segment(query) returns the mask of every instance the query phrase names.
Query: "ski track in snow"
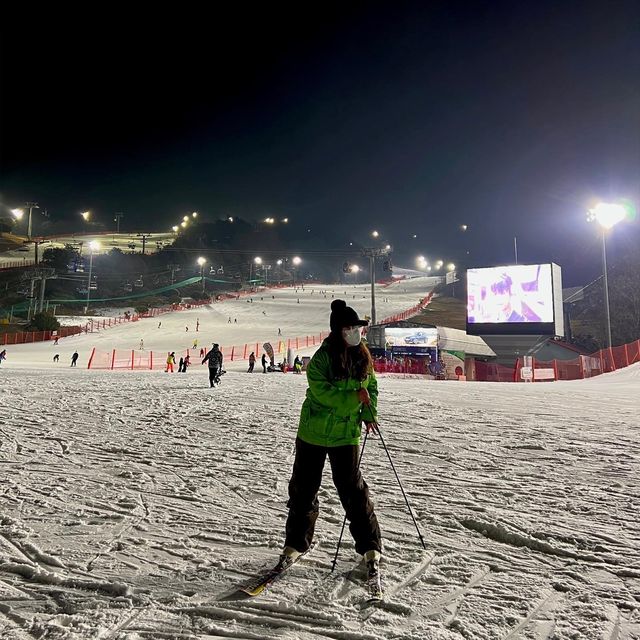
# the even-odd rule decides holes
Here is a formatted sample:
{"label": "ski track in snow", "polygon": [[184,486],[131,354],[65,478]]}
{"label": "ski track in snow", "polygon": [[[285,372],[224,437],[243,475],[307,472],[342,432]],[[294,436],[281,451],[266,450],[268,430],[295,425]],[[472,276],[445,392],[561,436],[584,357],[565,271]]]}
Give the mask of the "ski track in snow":
{"label": "ski track in snow", "polygon": [[[441,382],[381,378],[379,410],[383,433],[428,546],[423,551],[382,446],[372,438],[365,453],[362,469],[375,501],[385,543],[383,570],[387,601],[362,610],[365,594],[348,530],[334,575],[329,572],[344,513],[327,472],[320,493],[319,546],[260,598],[244,600],[222,598],[275,560],[283,540],[287,491],[299,410],[306,387],[305,376],[244,374],[245,363],[231,363],[221,387],[210,391],[204,367],[194,366],[187,375],[166,375],[162,372],[105,372],[53,367],[48,362],[51,344],[10,347],[8,362],[2,365],[0,451],[0,637],[14,640],[100,638],[131,640],[154,638],[334,639],[355,640],[403,638],[532,640],[577,639],[629,640],[640,637],[640,502],[639,465],[640,365],[592,380],[531,385]],[[157,320],[151,319],[144,333],[138,323],[117,328],[119,340],[152,342]],[[162,316],[163,325],[174,326],[184,332],[184,314]],[[74,337],[72,345],[89,349],[95,336]],[[327,314],[301,322],[323,330]],[[207,310],[196,311],[205,325]],[[19,367],[10,365],[23,354]]]}

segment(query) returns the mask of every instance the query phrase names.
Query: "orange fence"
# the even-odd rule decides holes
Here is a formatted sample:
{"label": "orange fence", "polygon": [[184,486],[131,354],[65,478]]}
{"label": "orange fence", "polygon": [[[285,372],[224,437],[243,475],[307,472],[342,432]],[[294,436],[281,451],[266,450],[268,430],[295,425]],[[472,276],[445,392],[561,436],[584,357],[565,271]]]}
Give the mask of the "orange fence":
{"label": "orange fence", "polygon": [[418,304],[413,307],[398,314],[393,315],[383,319],[384,320],[377,321],[378,324],[384,324],[408,319],[416,315],[430,303],[432,296],[432,291],[427,296],[422,299]]}
{"label": "orange fence", "polygon": [[22,268],[33,265],[35,264],[35,260],[31,259],[25,259],[23,260],[7,261],[1,264],[0,265],[0,271],[12,269],[17,268]]}
{"label": "orange fence", "polygon": [[[87,368],[92,369],[145,369],[149,370],[166,368],[167,352],[155,352],[142,349],[134,350],[122,349],[106,351],[96,351],[95,346],[90,356]],[[321,344],[323,339],[329,335],[326,331],[315,335],[292,338],[280,341],[273,345],[274,353],[285,359],[288,349],[292,348],[297,350]],[[263,351],[263,343],[257,342],[240,345],[220,346],[225,361],[236,361],[247,360],[252,351],[259,358]],[[190,348],[176,353],[176,359],[190,355],[191,364],[199,362],[200,354],[200,348]]]}
{"label": "orange fence", "polygon": [[82,333],[85,329],[80,326],[64,326],[55,331],[30,331],[24,332],[6,333],[2,335],[2,345],[12,345],[38,342],[57,339],[56,337],[61,338]]}
{"label": "orange fence", "polygon": [[618,370],[640,361],[640,339],[634,342],[610,348],[602,349],[588,356],[580,355],[577,359],[567,360],[555,360],[546,362],[532,359],[532,366],[530,370],[524,367],[522,359],[518,359],[513,367],[476,361],[476,380],[501,382],[512,381],[520,382],[526,379],[537,381],[560,380],[574,380],[588,378]]}

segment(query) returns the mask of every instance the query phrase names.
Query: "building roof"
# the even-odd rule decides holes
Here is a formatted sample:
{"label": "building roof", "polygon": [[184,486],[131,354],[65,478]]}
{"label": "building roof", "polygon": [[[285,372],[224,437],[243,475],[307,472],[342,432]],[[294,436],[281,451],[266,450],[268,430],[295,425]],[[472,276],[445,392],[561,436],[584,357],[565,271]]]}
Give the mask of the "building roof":
{"label": "building roof", "polygon": [[462,351],[471,356],[496,357],[495,353],[486,343],[481,337],[469,335],[465,331],[447,327],[438,326],[438,348],[449,351]]}

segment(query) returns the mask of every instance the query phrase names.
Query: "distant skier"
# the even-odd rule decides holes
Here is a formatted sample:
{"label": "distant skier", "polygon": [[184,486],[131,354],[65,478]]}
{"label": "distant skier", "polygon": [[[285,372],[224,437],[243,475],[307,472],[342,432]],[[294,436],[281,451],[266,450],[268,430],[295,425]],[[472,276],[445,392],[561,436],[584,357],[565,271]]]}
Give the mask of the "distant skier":
{"label": "distant skier", "polygon": [[165,372],[169,372],[173,373],[174,371],[174,366],[176,363],[175,356],[175,352],[170,352],[167,357],[166,364]]}
{"label": "distant skier", "polygon": [[205,351],[204,347],[202,347],[199,354],[201,359],[202,358],[205,356]]}
{"label": "distant skier", "polygon": [[252,351],[249,356],[249,367],[247,373],[252,373],[254,369],[256,359],[255,355],[256,354]]}
{"label": "distant skier", "polygon": [[139,348],[139,350],[143,350],[144,348],[144,340],[142,339],[140,339]]}
{"label": "distant skier", "polygon": [[71,367],[75,367],[77,366],[77,362],[79,355],[77,351],[74,351],[71,361]]}
{"label": "distant skier", "polygon": [[187,332],[189,331],[189,327],[187,325],[185,328],[186,333]]}
{"label": "distant skier", "polygon": [[59,354],[55,354],[53,358],[53,362],[56,362],[56,364],[59,360]]}
{"label": "distant skier", "polygon": [[54,342],[54,346],[57,346],[58,344],[59,338],[60,337],[56,336]]}
{"label": "distant skier", "polygon": [[161,328],[162,321],[161,323],[161,320],[158,324],[158,329]]}
{"label": "distant skier", "polygon": [[228,322],[229,324],[232,323],[232,320],[230,316],[229,315]]}
{"label": "distant skier", "polygon": [[197,319],[196,326],[196,332],[200,331],[199,330],[199,319]]}
{"label": "distant skier", "polygon": [[223,359],[223,353],[219,350],[219,346],[217,343],[213,343],[212,349],[207,354],[202,361],[202,365],[208,362],[210,387],[212,388],[220,383],[220,373],[222,369]]}
{"label": "distant skier", "polygon": [[262,355],[261,361],[263,369],[263,373],[267,374],[267,366],[266,364],[267,360],[266,355],[264,352]]}
{"label": "distant skier", "polygon": [[281,336],[282,335],[281,330],[281,328],[278,328],[278,336]]}
{"label": "distant skier", "polygon": [[193,342],[193,347],[191,348],[196,349],[198,345],[198,341],[196,338]]}
{"label": "distant skier", "polygon": [[237,318],[234,318],[234,324],[237,324]]}

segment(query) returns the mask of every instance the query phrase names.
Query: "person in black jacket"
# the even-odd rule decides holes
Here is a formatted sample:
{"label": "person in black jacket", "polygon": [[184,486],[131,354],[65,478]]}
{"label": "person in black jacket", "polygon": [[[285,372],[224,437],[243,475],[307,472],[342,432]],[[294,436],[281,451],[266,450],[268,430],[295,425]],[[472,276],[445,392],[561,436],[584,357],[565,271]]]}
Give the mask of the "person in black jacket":
{"label": "person in black jacket", "polygon": [[263,368],[263,373],[267,373],[266,360],[267,362],[266,355],[263,351],[261,361]]}
{"label": "person in black jacket", "polygon": [[220,383],[220,373],[222,369],[223,359],[223,353],[219,350],[219,346],[217,343],[213,343],[213,347],[206,355],[202,361],[203,364],[208,361],[209,375],[210,387],[214,387]]}

